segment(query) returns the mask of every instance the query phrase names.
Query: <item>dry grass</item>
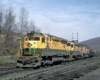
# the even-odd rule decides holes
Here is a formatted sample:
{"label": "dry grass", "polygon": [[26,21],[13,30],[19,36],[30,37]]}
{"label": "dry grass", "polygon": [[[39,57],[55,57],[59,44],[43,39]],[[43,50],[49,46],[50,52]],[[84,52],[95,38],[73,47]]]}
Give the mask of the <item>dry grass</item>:
{"label": "dry grass", "polygon": [[11,58],[11,56],[0,56],[0,63],[7,63],[12,62],[16,62],[16,59]]}

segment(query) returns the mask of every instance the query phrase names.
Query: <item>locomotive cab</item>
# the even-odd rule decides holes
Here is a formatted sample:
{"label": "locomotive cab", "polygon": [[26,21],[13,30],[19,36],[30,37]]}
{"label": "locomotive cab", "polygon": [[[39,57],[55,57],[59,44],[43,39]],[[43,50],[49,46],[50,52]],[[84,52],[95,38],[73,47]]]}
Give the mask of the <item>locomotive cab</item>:
{"label": "locomotive cab", "polygon": [[67,45],[67,50],[70,51],[74,51],[74,43],[72,42],[68,42]]}
{"label": "locomotive cab", "polygon": [[73,44],[76,45],[74,47],[74,51],[78,51],[78,44],[77,43]]}
{"label": "locomotive cab", "polygon": [[22,54],[27,55],[36,55],[37,53],[38,45],[40,42],[40,34],[36,34],[38,35],[35,34],[33,35],[26,35],[26,37],[24,39],[24,53]]}

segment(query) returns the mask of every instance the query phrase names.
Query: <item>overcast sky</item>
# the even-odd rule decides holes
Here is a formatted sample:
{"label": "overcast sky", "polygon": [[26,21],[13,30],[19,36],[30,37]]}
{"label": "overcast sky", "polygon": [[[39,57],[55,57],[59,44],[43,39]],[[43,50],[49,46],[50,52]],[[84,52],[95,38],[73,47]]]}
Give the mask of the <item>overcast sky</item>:
{"label": "overcast sky", "polygon": [[18,14],[21,7],[25,7],[28,10],[29,14],[29,19],[34,21],[36,26],[40,28],[42,33],[47,33],[60,37],[70,40],[72,40],[72,32],[74,32],[74,38],[76,41],[77,37],[77,32],[79,32],[79,40],[80,42],[86,40],[97,37],[100,37],[100,0],[0,0],[0,2],[5,8],[9,7],[9,4],[13,4],[12,5],[16,14]]}

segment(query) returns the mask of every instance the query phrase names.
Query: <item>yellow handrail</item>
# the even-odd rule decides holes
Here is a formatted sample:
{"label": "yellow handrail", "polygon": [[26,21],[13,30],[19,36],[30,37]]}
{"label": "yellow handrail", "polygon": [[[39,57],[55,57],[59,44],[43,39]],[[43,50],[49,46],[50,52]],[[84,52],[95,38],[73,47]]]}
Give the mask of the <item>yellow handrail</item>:
{"label": "yellow handrail", "polygon": [[80,48],[81,58],[83,55],[83,53]]}
{"label": "yellow handrail", "polygon": [[[36,48],[37,53],[41,52],[40,53],[41,55],[40,55],[42,59],[42,52],[43,51],[37,51],[37,50]],[[38,53],[38,58],[39,56],[39,55]],[[42,50],[43,50],[43,49],[42,48]]]}
{"label": "yellow handrail", "polygon": [[[22,54],[22,47],[21,47],[21,41],[20,41],[20,47],[17,53],[17,61]],[[21,50],[21,51],[20,50]],[[21,52],[21,53],[20,53]]]}

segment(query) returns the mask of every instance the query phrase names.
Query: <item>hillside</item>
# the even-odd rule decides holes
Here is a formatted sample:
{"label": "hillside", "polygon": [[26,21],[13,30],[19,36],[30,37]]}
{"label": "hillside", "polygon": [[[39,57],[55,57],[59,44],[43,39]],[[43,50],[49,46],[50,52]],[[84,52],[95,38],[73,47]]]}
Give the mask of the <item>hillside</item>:
{"label": "hillside", "polygon": [[[0,27],[0,32],[1,30],[0,35],[0,56],[5,55],[3,56],[8,55],[15,55],[18,51],[20,44],[21,38],[20,34],[21,36],[21,33],[17,33],[13,31],[11,31],[9,32],[9,36],[7,37],[6,31],[8,30],[4,29],[6,28]],[[24,35],[23,34],[23,36],[24,36]]]}
{"label": "hillside", "polygon": [[100,52],[100,37],[98,37],[96,38],[90,39],[79,43],[82,44],[86,44],[88,46],[97,50],[97,52]]}

